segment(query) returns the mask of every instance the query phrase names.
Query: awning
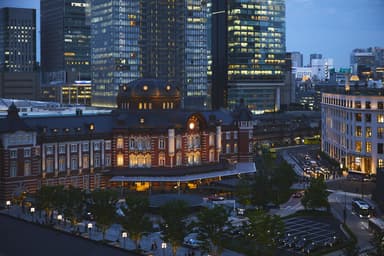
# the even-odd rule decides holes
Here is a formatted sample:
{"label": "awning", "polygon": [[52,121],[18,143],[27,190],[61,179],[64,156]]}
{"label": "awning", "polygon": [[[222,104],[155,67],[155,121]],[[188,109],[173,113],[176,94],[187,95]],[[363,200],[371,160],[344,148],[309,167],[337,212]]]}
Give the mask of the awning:
{"label": "awning", "polygon": [[248,162],[250,163],[237,163],[234,169],[227,170],[217,171],[202,173],[188,175],[178,176],[116,176],[112,177],[109,181],[114,182],[133,181],[131,182],[184,182],[212,178],[238,175],[242,174],[255,173],[256,169],[255,163]]}

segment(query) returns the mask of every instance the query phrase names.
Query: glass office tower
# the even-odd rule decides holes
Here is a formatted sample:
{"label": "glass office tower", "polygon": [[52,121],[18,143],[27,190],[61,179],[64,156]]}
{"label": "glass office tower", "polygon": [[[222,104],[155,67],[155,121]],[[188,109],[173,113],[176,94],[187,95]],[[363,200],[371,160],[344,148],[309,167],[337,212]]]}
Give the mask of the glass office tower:
{"label": "glass office tower", "polygon": [[[228,61],[227,59],[228,77],[227,90],[228,96],[227,103],[229,108],[233,108],[242,98],[254,114],[277,111],[280,105],[280,89],[284,84],[285,42],[285,0],[233,0],[227,1],[226,10],[217,10],[213,14],[217,16],[227,12],[227,24],[223,23],[219,23],[217,27],[213,27],[213,37],[216,29],[221,29],[221,26],[227,26],[227,39],[223,38],[220,42],[226,46]],[[225,91],[225,85],[217,84],[213,84],[213,91]],[[214,89],[218,86],[224,86],[223,90]],[[213,68],[218,64],[213,62]]]}
{"label": "glass office tower", "polygon": [[91,65],[90,42],[90,25],[86,15],[89,8],[89,0],[80,0],[76,1],[66,0],[41,0],[41,62],[43,74],[43,84],[67,84],[79,80],[90,80],[91,76],[90,69]]}
{"label": "glass office tower", "polygon": [[91,15],[92,41],[91,45],[92,53],[92,80],[93,84],[92,95],[92,106],[116,107],[116,97],[119,86],[139,78],[141,75],[140,65],[141,53],[139,45],[140,39],[140,0],[113,0],[109,1],[101,0],[91,0]]}

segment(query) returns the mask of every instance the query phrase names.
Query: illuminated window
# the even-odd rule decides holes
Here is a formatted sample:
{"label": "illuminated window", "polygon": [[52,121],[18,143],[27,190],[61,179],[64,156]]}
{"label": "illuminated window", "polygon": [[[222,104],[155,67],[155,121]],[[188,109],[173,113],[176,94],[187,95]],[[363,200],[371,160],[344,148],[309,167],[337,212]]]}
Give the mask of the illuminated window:
{"label": "illuminated window", "polygon": [[377,102],[377,108],[380,109],[384,109],[384,102]]}
{"label": "illuminated window", "polygon": [[362,148],[362,144],[361,141],[356,141],[355,144],[355,151],[357,152],[361,152]]}
{"label": "illuminated window", "polygon": [[90,168],[89,167],[89,155],[85,154],[84,156],[83,154],[82,161],[82,167],[86,169]]}
{"label": "illuminated window", "polygon": [[66,158],[65,156],[61,156],[59,159],[59,171],[62,172],[66,170]]}
{"label": "illuminated window", "polygon": [[230,144],[226,144],[226,154],[230,154],[231,152]]}
{"label": "illuminated window", "polygon": [[377,138],[381,138],[380,139],[384,137],[384,127],[378,127],[377,130]]}
{"label": "illuminated window", "polygon": [[366,150],[366,153],[370,153],[372,150],[372,146],[371,142],[366,142],[366,148],[365,146]]}
{"label": "illuminated window", "polygon": [[179,151],[176,155],[176,166],[181,166],[182,164],[182,155]]}
{"label": "illuminated window", "polygon": [[236,142],[234,145],[234,153],[238,153],[238,146]]}
{"label": "illuminated window", "polygon": [[118,137],[117,140],[117,145],[116,145],[118,149],[120,149],[124,148],[124,139],[122,137]]}
{"label": "illuminated window", "polygon": [[372,131],[371,127],[366,127],[366,132],[365,133],[367,138],[372,136]]}
{"label": "illuminated window", "polygon": [[371,109],[371,102],[370,101],[366,101],[365,104],[365,108],[367,109]]}
{"label": "illuminated window", "polygon": [[53,171],[53,164],[54,162],[52,158],[47,158],[46,163],[46,172],[48,173],[52,173]]}
{"label": "illuminated window", "polygon": [[363,121],[362,120],[362,114],[360,113],[355,113],[355,120],[359,122]]}
{"label": "illuminated window", "polygon": [[215,144],[215,134],[211,133],[209,136],[209,146],[214,146]]}
{"label": "illuminated window", "polygon": [[384,159],[378,159],[378,168],[384,168]]}
{"label": "illuminated window", "polygon": [[163,167],[164,165],[165,167],[165,158],[164,154],[160,154],[159,157],[159,166]]}
{"label": "illuminated window", "polygon": [[117,156],[117,166],[123,166],[124,164],[124,155],[122,153],[118,153]]}
{"label": "illuminated window", "polygon": [[378,114],[377,117],[377,123],[384,123],[384,114]]}
{"label": "illuminated window", "polygon": [[362,131],[361,126],[356,126],[355,129],[355,136],[361,136],[362,135]]}

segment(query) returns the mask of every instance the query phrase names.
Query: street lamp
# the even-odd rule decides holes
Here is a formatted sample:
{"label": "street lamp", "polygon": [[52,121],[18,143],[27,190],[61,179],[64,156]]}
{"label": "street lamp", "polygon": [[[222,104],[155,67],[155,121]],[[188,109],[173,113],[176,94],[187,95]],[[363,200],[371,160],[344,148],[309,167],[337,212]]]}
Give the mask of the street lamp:
{"label": "street lamp", "polygon": [[163,250],[163,256],[165,255],[165,251],[167,247],[167,244],[164,242],[162,242],[161,246]]}
{"label": "street lamp", "polygon": [[9,200],[6,201],[6,206],[8,210],[8,216],[9,214],[10,207],[11,205],[11,201]]}
{"label": "street lamp", "polygon": [[32,221],[34,221],[34,217],[35,209],[36,208],[32,207],[31,206],[30,211],[32,217]]}
{"label": "street lamp", "polygon": [[91,229],[93,228],[93,224],[92,223],[88,223],[87,226],[89,233],[89,239],[91,239]]}
{"label": "street lamp", "polygon": [[124,243],[123,246],[125,249],[126,245],[127,232],[123,231],[125,232],[122,232],[122,238],[124,239]]}
{"label": "street lamp", "polygon": [[57,217],[58,223],[59,221],[59,227],[61,224],[62,219],[63,221],[63,217],[60,213]]}

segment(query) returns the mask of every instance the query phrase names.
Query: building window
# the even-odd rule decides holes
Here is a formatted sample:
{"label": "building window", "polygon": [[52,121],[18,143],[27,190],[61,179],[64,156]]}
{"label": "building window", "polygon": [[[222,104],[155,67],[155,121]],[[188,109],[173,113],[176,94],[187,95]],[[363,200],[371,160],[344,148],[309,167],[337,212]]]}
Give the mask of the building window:
{"label": "building window", "polygon": [[82,161],[82,167],[86,169],[90,168],[89,167],[89,155],[85,154],[84,156],[83,154]]}
{"label": "building window", "polygon": [[362,134],[362,130],[361,126],[356,126],[355,129],[355,136],[356,136],[360,137]]}
{"label": "building window", "polygon": [[17,175],[17,162],[13,161],[10,163],[10,177],[16,177]]}
{"label": "building window", "polygon": [[384,109],[384,102],[377,102],[377,108],[380,109]]}
{"label": "building window", "polygon": [[118,137],[117,140],[117,148],[119,149],[123,149],[124,147],[124,141],[123,137]]}
{"label": "building window", "polygon": [[30,176],[31,174],[31,162],[29,161],[25,161],[24,164],[24,176]]}
{"label": "building window", "polygon": [[159,141],[159,146],[158,144],[159,149],[165,149],[165,139],[164,138],[160,138]]}
{"label": "building window", "polygon": [[59,152],[60,154],[64,154],[65,152],[65,145],[61,145],[63,144],[59,145]]}
{"label": "building window", "polygon": [[378,143],[377,146],[377,153],[379,154],[383,154],[384,150],[384,144],[382,143]]}
{"label": "building window", "polygon": [[181,149],[182,147],[182,138],[179,134],[176,138],[176,149]]}
{"label": "building window", "polygon": [[61,171],[61,172],[66,170],[66,160],[65,162],[66,158],[64,157],[60,157],[59,160],[59,171]]}
{"label": "building window", "polygon": [[249,153],[252,153],[253,151],[253,145],[251,141],[249,144]]}
{"label": "building window", "polygon": [[233,134],[234,139],[238,139],[238,131],[234,131]]}
{"label": "building window", "polygon": [[234,153],[238,153],[238,146],[236,142],[234,145]]}
{"label": "building window", "polygon": [[105,141],[105,150],[111,150],[111,141]]}
{"label": "building window", "polygon": [[182,164],[182,155],[179,151],[176,155],[176,166],[181,166]]}
{"label": "building window", "polygon": [[226,144],[226,154],[230,154],[231,152],[230,144],[228,144],[230,143]]}
{"label": "building window", "polygon": [[377,130],[377,138],[378,138],[382,139],[384,136],[384,127],[378,127]]}
{"label": "building window", "polygon": [[99,151],[100,149],[100,144],[102,143],[98,142],[94,142],[94,151]]}
{"label": "building window", "polygon": [[365,104],[365,108],[367,109],[371,109],[371,102],[370,101],[366,101]]}
{"label": "building window", "polygon": [[130,138],[129,142],[129,146],[131,150],[137,149],[136,148],[136,142],[135,138]]}
{"label": "building window", "polygon": [[54,167],[53,163],[54,164],[53,158],[48,158],[46,161],[46,172],[48,173],[52,173],[53,171],[53,165]]}
{"label": "building window", "polygon": [[95,153],[94,160],[94,167],[97,168],[101,166],[101,160],[100,155],[98,152],[96,155]]}
{"label": "building window", "polygon": [[46,154],[48,155],[52,155],[53,153],[53,146],[51,145],[47,145],[46,148]]}
{"label": "building window", "polygon": [[355,121],[361,122],[362,120],[362,114],[360,113],[355,113]]}
{"label": "building window", "polygon": [[253,131],[251,130],[250,129],[248,138],[251,139],[253,138]]}
{"label": "building window", "polygon": [[159,166],[164,167],[165,165],[165,158],[164,154],[160,154],[159,157]]}
{"label": "building window", "polygon": [[377,117],[377,123],[384,123],[384,114],[378,114]]}
{"label": "building window", "polygon": [[35,156],[40,156],[40,148],[38,147],[36,147],[34,152]]}
{"label": "building window", "polygon": [[89,144],[90,143],[86,142],[82,144],[82,151],[84,152],[88,152],[89,150]]}
{"label": "building window", "polygon": [[209,153],[209,162],[214,162],[215,160],[215,151],[214,150],[210,150]]}
{"label": "building window", "polygon": [[106,154],[105,157],[105,166],[109,167],[110,165],[111,167],[111,155],[110,154]]}
{"label": "building window", "polygon": [[29,148],[24,148],[24,158],[28,158],[31,157],[31,149]]}
{"label": "building window", "polygon": [[355,101],[355,108],[356,108],[360,109],[361,107],[361,101]]}
{"label": "building window", "polygon": [[209,146],[214,146],[215,144],[215,136],[212,132],[209,136]]}
{"label": "building window", "polygon": [[372,122],[371,121],[371,114],[367,113],[366,115],[365,113],[365,121],[368,123]]}
{"label": "building window", "polygon": [[378,159],[378,168],[384,168],[384,159]]}
{"label": "building window", "polygon": [[117,166],[123,166],[124,164],[124,155],[122,153],[118,153],[120,154],[117,154]]}
{"label": "building window", "polygon": [[10,158],[12,159],[16,159],[17,157],[17,150],[16,149],[14,150],[10,150]]}
{"label": "building window", "polygon": [[362,144],[361,141],[356,141],[355,144],[355,151],[357,152],[361,152],[362,148]]}
{"label": "building window", "polygon": [[365,133],[367,138],[371,137],[372,135],[372,131],[371,127],[366,127],[366,129]]}
{"label": "building window", "polygon": [[71,144],[71,152],[73,153],[77,152],[77,144]]}
{"label": "building window", "polygon": [[372,145],[371,142],[366,142],[366,148],[365,146],[366,150],[366,153],[371,153],[372,149]]}
{"label": "building window", "polygon": [[74,155],[71,159],[71,170],[77,170],[78,168],[78,162],[77,157],[74,157]]}
{"label": "building window", "polygon": [[230,135],[230,131],[227,131],[226,134],[226,140],[230,140],[231,136]]}

